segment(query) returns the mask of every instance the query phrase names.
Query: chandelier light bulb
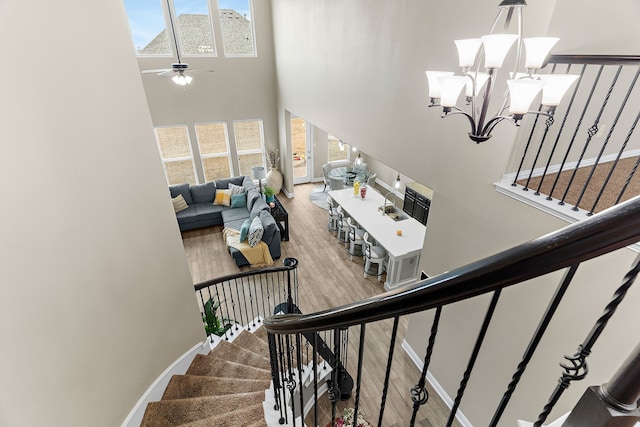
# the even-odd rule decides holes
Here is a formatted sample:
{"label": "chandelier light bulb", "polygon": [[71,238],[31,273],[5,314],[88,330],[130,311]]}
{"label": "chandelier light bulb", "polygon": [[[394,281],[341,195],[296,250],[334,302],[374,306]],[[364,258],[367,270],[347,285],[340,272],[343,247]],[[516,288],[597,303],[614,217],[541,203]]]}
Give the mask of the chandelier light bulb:
{"label": "chandelier light bulb", "polygon": [[553,75],[540,75],[540,79],[546,84],[543,88],[543,94],[541,103],[545,106],[552,107],[559,105],[563,97],[571,86],[579,77],[578,75],[567,75],[555,74]]}
{"label": "chandelier light bulb", "polygon": [[497,69],[501,68],[510,49],[518,38],[518,35],[514,34],[493,34],[489,35],[485,35],[481,37],[485,54],[485,69]]}
{"label": "chandelier light bulb", "polygon": [[459,66],[464,69],[471,68],[473,65],[478,52],[483,41],[479,38],[474,39],[470,39],[456,40],[454,42],[456,45],[458,51],[459,61]]}
{"label": "chandelier light bulb", "polygon": [[438,78],[446,76],[453,76],[455,72],[435,71],[426,71],[426,75],[428,80],[429,90],[429,96],[432,100],[436,100],[440,98],[441,91],[440,88],[440,84]]}
{"label": "chandelier light bulb", "polygon": [[541,68],[554,45],[559,41],[559,38],[549,37],[537,37],[533,38],[527,38],[523,39],[524,47],[525,45],[526,55],[525,68],[529,70],[533,70]]}
{"label": "chandelier light bulb", "polygon": [[469,77],[459,76],[446,76],[438,78],[441,90],[441,94],[440,105],[443,107],[454,107],[462,90],[466,85]]}
{"label": "chandelier light bulb", "polygon": [[523,115],[528,112],[530,105],[542,89],[544,82],[540,80],[532,79],[520,79],[516,80],[508,80],[507,83],[509,88],[510,100],[510,105],[509,109],[516,119],[517,120]]}

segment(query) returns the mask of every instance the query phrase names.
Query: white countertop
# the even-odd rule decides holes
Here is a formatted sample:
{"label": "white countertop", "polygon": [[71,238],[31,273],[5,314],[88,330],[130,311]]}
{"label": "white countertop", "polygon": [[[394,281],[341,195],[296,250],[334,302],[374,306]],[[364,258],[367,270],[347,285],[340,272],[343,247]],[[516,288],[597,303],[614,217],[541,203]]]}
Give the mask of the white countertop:
{"label": "white countertop", "polygon": [[[424,242],[426,227],[412,217],[397,222],[377,209],[383,204],[384,196],[379,193],[372,188],[368,187],[365,199],[353,197],[353,188],[329,191],[328,193],[342,208],[346,212],[382,246],[386,249],[390,255],[397,257],[422,250]],[[397,230],[402,230],[402,236],[397,236]],[[392,195],[392,200],[396,199]]]}

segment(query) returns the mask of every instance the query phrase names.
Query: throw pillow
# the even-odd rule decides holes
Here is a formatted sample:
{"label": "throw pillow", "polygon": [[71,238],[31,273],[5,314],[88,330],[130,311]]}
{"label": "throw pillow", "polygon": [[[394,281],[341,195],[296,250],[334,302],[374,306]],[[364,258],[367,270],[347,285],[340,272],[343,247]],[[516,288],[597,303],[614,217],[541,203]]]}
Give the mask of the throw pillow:
{"label": "throw pillow", "polygon": [[188,204],[186,202],[184,198],[180,193],[179,195],[174,198],[172,198],[173,205],[175,213],[185,210],[188,208]]}
{"label": "throw pillow", "polygon": [[249,231],[251,223],[251,219],[247,219],[242,225],[240,231],[240,242],[247,240],[247,238]]}
{"label": "throw pillow", "polygon": [[246,201],[246,197],[244,193],[240,194],[231,195],[231,205],[230,203],[231,208],[233,208],[246,207],[247,205]]}
{"label": "throw pillow", "polygon": [[217,190],[213,204],[216,205],[226,206],[230,206],[231,202],[231,190]]}
{"label": "throw pillow", "polygon": [[232,191],[231,192],[232,195],[243,194],[245,193],[245,188],[242,186],[237,185],[230,183],[228,189]]}
{"label": "throw pillow", "polygon": [[255,217],[252,221],[249,229],[248,238],[248,242],[250,247],[254,247],[261,241],[264,231],[262,223],[259,217]]}

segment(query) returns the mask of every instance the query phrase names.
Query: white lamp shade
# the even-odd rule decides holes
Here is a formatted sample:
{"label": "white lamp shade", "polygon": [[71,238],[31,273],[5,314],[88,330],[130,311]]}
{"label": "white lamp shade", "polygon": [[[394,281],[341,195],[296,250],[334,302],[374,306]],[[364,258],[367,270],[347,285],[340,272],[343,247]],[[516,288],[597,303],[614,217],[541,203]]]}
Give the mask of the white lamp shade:
{"label": "white lamp shade", "polygon": [[522,40],[525,46],[526,53],[525,68],[530,69],[540,69],[554,45],[559,41],[559,38],[547,37],[537,37],[533,38],[526,38]]}
{"label": "white lamp shade", "polygon": [[493,34],[491,35],[486,35],[481,37],[484,48],[485,56],[485,68],[490,69],[496,69],[501,68],[506,57],[506,56],[516,40],[518,39],[518,35],[512,34]]}
{"label": "white lamp shade", "polygon": [[[474,78],[468,78],[467,80],[465,93],[466,97],[471,97],[475,96],[479,93],[486,83],[490,76],[486,73],[478,72],[479,73],[470,72],[466,74]],[[474,83],[475,78],[475,94],[473,90]]]}
{"label": "white lamp shade", "polygon": [[175,84],[183,86],[190,84],[192,80],[192,77],[187,75],[182,74],[178,74],[174,76],[173,75],[172,80]]}
{"label": "white lamp shade", "polygon": [[531,104],[542,89],[544,82],[540,80],[530,79],[519,79],[517,80],[508,80],[507,83],[509,88],[510,100],[510,105],[509,109],[512,114],[523,114],[527,113]]}
{"label": "white lamp shade", "polygon": [[440,98],[440,94],[441,92],[440,88],[440,84],[438,80],[439,77],[448,76],[453,76],[455,72],[435,71],[426,71],[426,75],[428,80],[429,90],[429,98]]}
{"label": "white lamp shade", "polygon": [[441,90],[440,97],[440,105],[443,107],[452,107],[456,105],[460,93],[467,83],[469,77],[461,76],[446,76],[438,78]]}
{"label": "white lamp shade", "polygon": [[253,178],[259,180],[266,179],[267,174],[266,173],[265,167],[261,166],[256,166],[252,168],[253,172]]}
{"label": "white lamp shade", "polygon": [[459,61],[459,66],[464,68],[468,68],[473,66],[478,51],[483,41],[479,38],[474,39],[454,40],[458,51]]}
{"label": "white lamp shade", "polygon": [[558,106],[560,103],[563,97],[571,86],[579,77],[578,75],[573,75],[555,74],[553,75],[540,75],[540,78],[545,82],[545,86],[543,88],[542,104],[546,106]]}

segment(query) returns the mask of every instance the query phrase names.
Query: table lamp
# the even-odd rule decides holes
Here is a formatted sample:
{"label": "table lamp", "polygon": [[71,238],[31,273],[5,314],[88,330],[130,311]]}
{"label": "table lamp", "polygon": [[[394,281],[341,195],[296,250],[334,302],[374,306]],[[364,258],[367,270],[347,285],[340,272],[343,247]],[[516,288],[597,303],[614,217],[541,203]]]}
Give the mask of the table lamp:
{"label": "table lamp", "polygon": [[262,194],[261,180],[266,178],[267,174],[266,173],[265,167],[261,166],[256,166],[254,167],[253,168],[253,178],[258,180],[259,184],[260,194]]}

